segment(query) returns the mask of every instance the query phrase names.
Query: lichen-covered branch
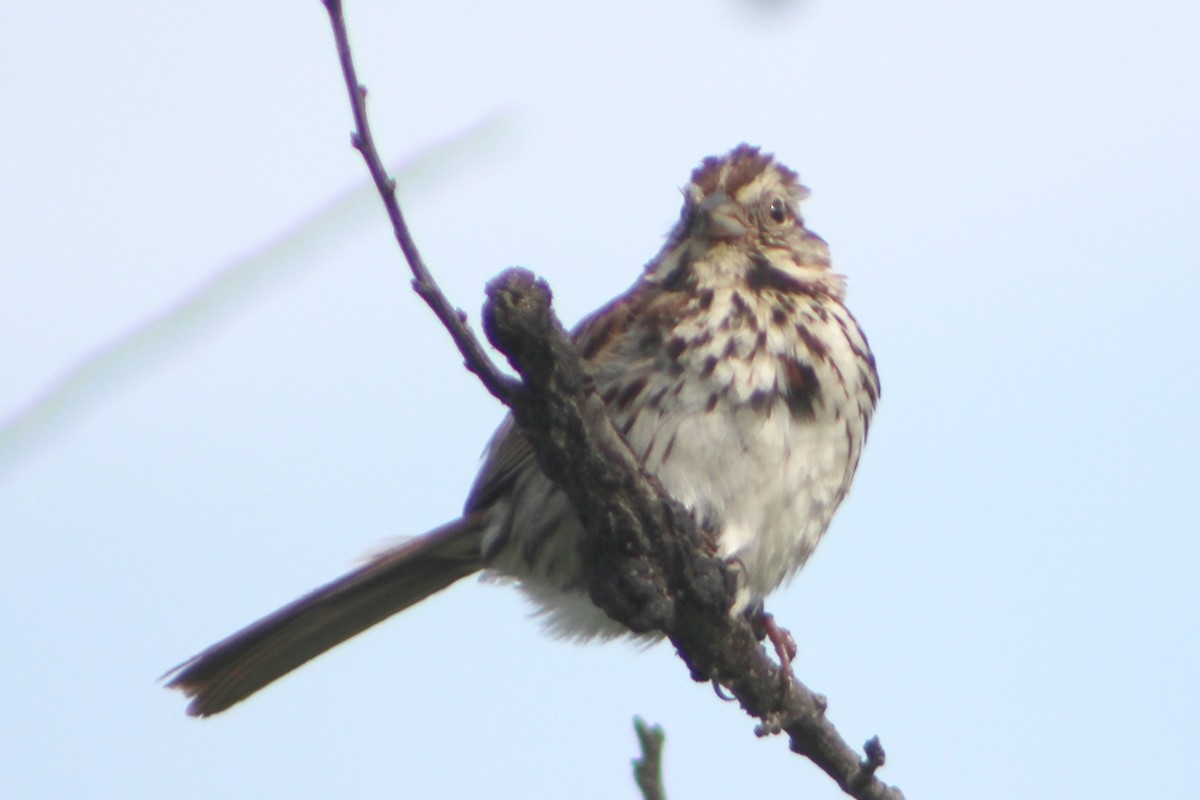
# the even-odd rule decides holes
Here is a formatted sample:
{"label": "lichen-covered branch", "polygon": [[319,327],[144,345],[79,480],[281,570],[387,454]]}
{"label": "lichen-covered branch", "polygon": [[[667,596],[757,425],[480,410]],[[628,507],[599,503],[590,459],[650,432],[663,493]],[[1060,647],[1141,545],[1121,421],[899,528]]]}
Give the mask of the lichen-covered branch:
{"label": "lichen-covered branch", "polygon": [[398,241],[414,275],[414,287],[450,332],[468,366],[492,393],[507,404],[532,443],[542,469],[567,493],[587,532],[581,545],[591,599],[614,619],[639,632],[659,630],[671,640],[695,680],[714,681],[727,688],[750,715],[760,720],[759,733],[787,732],[792,750],[811,759],[849,795],[862,800],[901,800],[902,792],[881,782],[875,773],[884,760],[882,747],[873,739],[863,757],[848,746],[825,716],[825,701],[794,678],[787,680],[765,652],[746,618],[730,615],[734,581],[705,533],[644,469],[611,424],[600,399],[593,393],[588,369],[552,311],[550,288],[526,270],[510,269],[489,284],[483,319],[489,341],[505,354],[522,379],[514,382],[497,368],[465,322],[465,316],[446,300],[420,257],[371,136],[365,110],[365,93],[355,73],[339,0],[326,0],[356,124],[354,146],[361,152],[384,201]]}
{"label": "lichen-covered branch", "polygon": [[643,469],[611,425],[599,399],[591,392],[586,366],[552,314],[550,288],[527,271],[512,268],[489,284],[483,322],[490,341],[507,356],[524,381],[509,407],[535,446],[541,465],[570,498],[585,527],[585,567],[591,598],[612,617],[635,630],[657,629],[669,637],[696,680],[714,680],[729,690],[749,714],[760,720],[760,733],[787,732],[792,750],[813,760],[851,797],[898,800],[904,795],[883,783],[874,774],[884,757],[876,740],[865,758],[852,750],[825,716],[825,701],[794,678],[786,681],[743,617],[728,614],[734,590],[726,568],[692,520]]}

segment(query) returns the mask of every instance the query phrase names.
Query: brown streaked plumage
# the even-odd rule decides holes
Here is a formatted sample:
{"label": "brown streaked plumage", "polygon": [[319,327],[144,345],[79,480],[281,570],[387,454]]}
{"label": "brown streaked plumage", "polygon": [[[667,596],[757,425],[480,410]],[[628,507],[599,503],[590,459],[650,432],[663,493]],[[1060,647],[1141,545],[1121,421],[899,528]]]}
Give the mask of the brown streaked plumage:
{"label": "brown streaked plumage", "polygon": [[[762,598],[792,576],[808,558],[850,486],[879,394],[879,377],[865,336],[844,304],[845,281],[830,268],[827,244],[805,227],[798,204],[808,194],[794,173],[757,148],[741,145],[724,156],[705,158],[684,189],[684,210],[662,249],[628,291],[579,324],[574,335],[615,425],[661,484],[716,536],[721,554],[738,563],[741,582],[734,613],[760,613]],[[523,434],[507,419],[496,432],[461,518],[393,549],[203,651],[170,673],[168,684],[192,697],[189,713],[202,716],[220,712],[337,644],[480,569],[516,581],[538,607],[551,631],[573,638],[607,637],[629,633],[589,602],[577,547],[580,528],[567,500],[539,469]]]}

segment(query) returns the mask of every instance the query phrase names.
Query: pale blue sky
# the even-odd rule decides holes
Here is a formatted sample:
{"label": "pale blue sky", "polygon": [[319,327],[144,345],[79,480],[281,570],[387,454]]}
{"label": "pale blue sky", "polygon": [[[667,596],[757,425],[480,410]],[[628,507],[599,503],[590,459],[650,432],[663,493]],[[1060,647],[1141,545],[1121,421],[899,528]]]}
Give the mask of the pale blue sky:
{"label": "pale blue sky", "polygon": [[[885,391],[854,491],[812,562],[769,606],[799,640],[798,675],[830,700],[829,715],[854,745],[878,733],[890,756],[883,775],[914,797],[1195,797],[1193,744],[1200,736],[1200,538],[1195,517],[1200,269],[1200,7],[1190,2],[891,3],[814,0],[796,5],[724,1],[679,3],[348,3],[349,22],[381,149],[399,160],[499,112],[504,123],[405,193],[412,229],[447,293],[476,317],[485,281],[514,263],[546,276],[568,323],[626,288],[678,214],[678,189],[700,158],[748,140],[775,152],[814,189],[804,213],[850,279],[850,302],[878,356]],[[387,537],[419,533],[455,515],[500,408],[461,367],[448,339],[412,292],[380,211],[370,204],[359,221],[298,258],[295,271],[147,365],[122,371],[104,394],[30,448],[0,463],[0,686],[0,796],[7,798],[633,797],[634,713],[667,727],[666,777],[671,797],[842,796],[828,779],[689,677],[669,647],[571,646],[543,637],[512,589],[466,582],[313,663],[227,715],[198,722],[154,678],[200,648],[332,576]],[[364,179],[324,10],[308,4],[24,3],[3,11],[0,146],[0,415],[11,416],[80,356],[165,308],[233,259],[254,251]]]}

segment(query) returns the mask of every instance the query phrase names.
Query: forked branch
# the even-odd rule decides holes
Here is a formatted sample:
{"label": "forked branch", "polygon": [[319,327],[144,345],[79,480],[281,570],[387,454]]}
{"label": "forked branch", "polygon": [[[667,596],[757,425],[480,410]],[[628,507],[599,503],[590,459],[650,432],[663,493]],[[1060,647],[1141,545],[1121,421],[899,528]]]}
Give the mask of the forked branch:
{"label": "forked branch", "polygon": [[446,326],[472,372],[478,375],[488,390],[508,406],[533,445],[542,469],[566,492],[587,531],[582,546],[590,598],[613,618],[635,631],[659,630],[669,637],[697,681],[715,681],[728,689],[749,714],[760,720],[759,733],[787,732],[792,750],[807,757],[836,781],[846,794],[862,800],[903,800],[902,792],[881,782],[874,773],[884,762],[883,748],[873,739],[862,756],[849,747],[825,716],[825,700],[794,679],[785,681],[744,618],[729,613],[734,587],[725,565],[688,513],[669,497],[655,478],[644,470],[610,422],[600,399],[593,392],[589,371],[552,311],[550,287],[525,270],[508,270],[488,285],[483,324],[491,343],[504,353],[522,380],[510,379],[492,362],[458,310],[444,297],[420,256],[399,208],[394,186],[376,150],[365,113],[365,92],[355,73],[340,0],[323,0],[330,17],[355,120],[354,145],[364,158],[384,202],[397,239],[414,276],[414,288]]}

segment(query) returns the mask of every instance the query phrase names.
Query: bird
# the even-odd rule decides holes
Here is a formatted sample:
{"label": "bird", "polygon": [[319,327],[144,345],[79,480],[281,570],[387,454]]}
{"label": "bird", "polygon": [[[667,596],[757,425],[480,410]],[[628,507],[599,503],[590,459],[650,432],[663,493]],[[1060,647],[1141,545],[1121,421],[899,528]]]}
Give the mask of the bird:
{"label": "bird", "polygon": [[[832,270],[828,244],[805,226],[799,204],[810,193],[794,172],[761,148],[742,143],[723,155],[702,159],[683,189],[683,207],[664,244],[628,290],[581,321],[571,334],[614,426],[648,471],[715,541],[718,555],[739,567],[733,614],[761,614],[763,598],[793,577],[812,553],[851,486],[882,390],[876,363],[865,334],[845,304],[846,278]],[[379,552],[354,569],[203,650],[164,675],[167,686],[189,697],[188,714],[205,717],[227,709],[335,646],[469,575],[481,573],[514,581],[532,602],[549,633],[579,641],[634,635],[589,600],[579,548],[582,527],[563,491],[537,465],[530,442],[509,415],[491,439],[460,518]],[[782,660],[788,658],[769,626]]]}

